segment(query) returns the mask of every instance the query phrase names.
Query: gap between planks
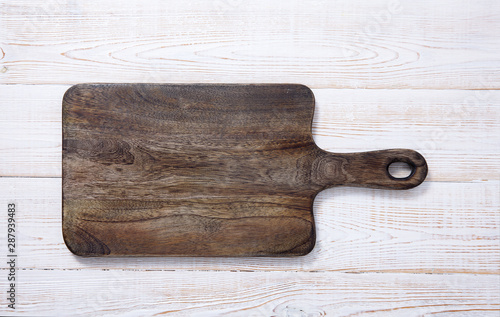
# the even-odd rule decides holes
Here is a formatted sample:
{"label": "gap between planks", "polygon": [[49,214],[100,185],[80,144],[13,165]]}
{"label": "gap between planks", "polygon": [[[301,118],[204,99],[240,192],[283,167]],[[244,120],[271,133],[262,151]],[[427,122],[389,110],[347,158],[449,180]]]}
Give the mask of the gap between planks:
{"label": "gap between planks", "polygon": [[[417,272],[409,270],[410,271],[361,271],[357,272],[343,271],[313,270],[304,271],[298,270],[262,270],[232,269],[185,269],[181,268],[171,269],[156,269],[146,268],[142,269],[138,268],[98,268],[94,267],[84,268],[29,268],[24,267],[15,269],[18,271],[96,271],[102,271],[107,272],[111,271],[130,272],[177,272],[181,273],[196,272],[205,273],[215,272],[238,273],[277,273],[324,274],[339,274],[339,276],[343,274],[351,275],[378,274],[395,274],[404,275],[408,274],[413,275],[455,276],[500,276],[500,274],[495,272],[476,272],[472,273],[464,272]],[[10,269],[1,267],[0,271],[8,272]]]}

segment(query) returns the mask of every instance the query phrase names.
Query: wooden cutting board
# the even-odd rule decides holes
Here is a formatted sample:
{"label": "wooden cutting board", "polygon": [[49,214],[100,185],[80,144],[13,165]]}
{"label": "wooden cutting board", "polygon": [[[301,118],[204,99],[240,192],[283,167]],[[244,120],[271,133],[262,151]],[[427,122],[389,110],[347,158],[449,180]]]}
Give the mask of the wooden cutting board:
{"label": "wooden cutting board", "polygon": [[[341,185],[394,189],[407,189],[418,185],[426,178],[427,166],[423,157],[415,151],[403,149],[344,154],[329,153],[317,147],[313,140],[311,130],[314,108],[314,96],[310,89],[303,85],[281,84],[247,85],[92,84],[72,86],[65,94],[63,102],[63,232],[65,243],[74,254],[88,256],[286,256],[307,254],[315,245],[315,228],[312,209],[314,197],[325,188]],[[407,162],[412,168],[411,176],[401,179],[393,178],[388,172],[388,166],[395,161]]]}

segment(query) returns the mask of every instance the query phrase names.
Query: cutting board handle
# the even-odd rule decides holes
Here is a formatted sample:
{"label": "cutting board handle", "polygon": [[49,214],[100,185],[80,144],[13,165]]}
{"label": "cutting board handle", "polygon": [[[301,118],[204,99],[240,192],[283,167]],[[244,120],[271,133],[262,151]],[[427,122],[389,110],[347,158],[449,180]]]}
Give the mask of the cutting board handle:
{"label": "cutting board handle", "polygon": [[[357,153],[333,153],[325,152],[322,161],[328,161],[335,160],[339,168],[334,173],[331,168],[330,170],[340,178],[335,181],[333,175],[326,170],[322,173],[322,177],[330,179],[327,187],[339,185],[355,186],[388,189],[409,189],[419,185],[425,180],[428,170],[427,164],[423,156],[419,153],[413,150],[405,149],[391,149]],[[408,164],[411,169],[411,173],[407,177],[397,178],[391,175],[389,171],[389,166],[396,162],[403,162]],[[325,166],[329,164],[321,164]]]}

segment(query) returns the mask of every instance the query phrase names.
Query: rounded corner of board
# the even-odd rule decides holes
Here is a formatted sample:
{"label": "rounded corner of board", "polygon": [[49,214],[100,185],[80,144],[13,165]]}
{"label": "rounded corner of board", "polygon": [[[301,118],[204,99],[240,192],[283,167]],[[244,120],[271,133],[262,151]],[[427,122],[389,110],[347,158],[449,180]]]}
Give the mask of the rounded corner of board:
{"label": "rounded corner of board", "polygon": [[73,255],[80,256],[84,257],[90,255],[80,250],[82,249],[78,248],[78,243],[74,242],[72,238],[68,236],[68,234],[67,230],[63,227],[63,239],[64,243],[67,248]]}

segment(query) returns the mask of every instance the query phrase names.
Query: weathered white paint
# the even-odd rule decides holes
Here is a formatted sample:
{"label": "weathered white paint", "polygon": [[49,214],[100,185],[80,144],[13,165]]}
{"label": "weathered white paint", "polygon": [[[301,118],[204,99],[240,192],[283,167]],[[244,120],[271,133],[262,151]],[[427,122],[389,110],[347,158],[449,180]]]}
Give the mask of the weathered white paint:
{"label": "weathered white paint", "polygon": [[[67,315],[280,316],[317,316],[323,313],[333,316],[498,316],[500,297],[500,59],[500,2],[491,0],[423,1],[382,0],[326,1],[243,1],[239,0],[139,1],[0,0],[0,210],[13,201],[17,204],[18,244],[18,315]],[[430,171],[427,183],[408,191],[390,191],[353,188],[334,188],[318,194],[314,206],[318,239],[314,252],[301,258],[80,258],[72,255],[63,244],[61,229],[61,99],[69,85],[82,82],[237,83],[275,82],[308,84],[315,92],[317,105],[312,129],[317,144],[326,150],[344,152],[400,147],[418,150],[428,159]],[[0,265],[0,293],[7,292],[5,265]],[[0,262],[6,263],[6,239],[0,238]],[[14,315],[5,307],[5,299],[0,299],[0,315]],[[0,237],[5,233],[6,217],[0,215]]]}
{"label": "weathered white paint", "polygon": [[469,89],[500,88],[498,48],[500,44],[498,35],[500,2],[492,0],[400,1],[396,0],[316,1],[244,1],[238,0],[192,1],[130,0],[125,3],[118,1],[97,1],[38,0],[18,1],[2,0],[2,36],[0,44],[5,55],[1,62],[6,69],[0,76],[0,83],[33,84],[60,84],[101,81],[113,82],[299,82],[315,88],[452,88]]}
{"label": "weathered white paint", "polygon": [[500,296],[497,292],[500,276],[470,275],[441,275],[377,273],[353,274],[320,272],[314,273],[292,272],[213,272],[191,271],[182,272],[127,270],[112,271],[56,270],[41,271],[36,270],[19,271],[21,294],[17,314],[33,316],[44,315],[81,316],[107,315],[114,316],[253,316],[257,317],[272,316],[387,316],[422,316],[435,315],[448,316],[455,312],[458,316],[498,316]]}

